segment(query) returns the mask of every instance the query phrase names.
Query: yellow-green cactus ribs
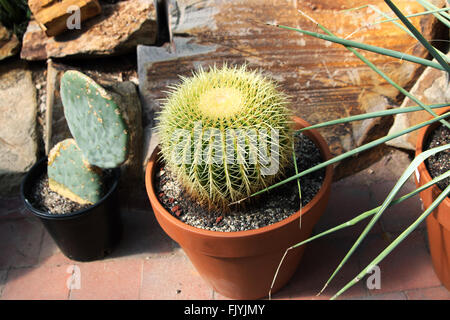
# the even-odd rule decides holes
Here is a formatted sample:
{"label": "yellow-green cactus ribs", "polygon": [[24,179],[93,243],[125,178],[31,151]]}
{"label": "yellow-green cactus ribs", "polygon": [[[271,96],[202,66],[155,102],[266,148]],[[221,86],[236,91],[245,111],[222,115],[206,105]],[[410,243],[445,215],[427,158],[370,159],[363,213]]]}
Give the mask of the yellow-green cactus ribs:
{"label": "yellow-green cactus ribs", "polygon": [[[275,83],[256,71],[248,71],[245,66],[233,68],[225,66],[220,69],[215,67],[207,71],[201,70],[189,78],[182,78],[181,84],[172,88],[158,116],[158,131],[160,138],[161,152],[166,164],[174,173],[191,195],[210,207],[218,207],[226,210],[229,203],[239,200],[271,184],[278,179],[291,163],[293,135],[291,113],[287,105],[288,101],[286,95],[279,91]],[[273,160],[268,163],[263,161],[262,154],[267,154]],[[272,164],[275,168],[274,172],[268,172]],[[279,136],[271,135],[274,130]]]}
{"label": "yellow-green cactus ribs", "polygon": [[129,136],[126,124],[117,105],[110,95],[99,85],[90,78],[77,71],[71,70],[64,73],[61,82],[61,96],[64,107],[64,113],[71,133],[80,148],[90,164],[106,169],[120,166],[127,159],[128,153]]}

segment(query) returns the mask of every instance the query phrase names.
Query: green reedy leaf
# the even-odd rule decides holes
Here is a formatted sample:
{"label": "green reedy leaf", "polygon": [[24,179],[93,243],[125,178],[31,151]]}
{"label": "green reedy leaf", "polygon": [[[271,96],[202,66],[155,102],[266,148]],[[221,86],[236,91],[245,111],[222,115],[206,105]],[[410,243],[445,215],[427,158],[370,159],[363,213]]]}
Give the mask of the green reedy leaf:
{"label": "green reedy leaf", "polygon": [[[363,56],[352,47],[347,45],[343,45],[347,48],[346,49],[350,51],[354,54],[369,67],[378,74],[390,84],[402,93],[420,106],[425,110],[432,115],[436,117],[436,114],[419,100],[402,87],[396,83],[389,77],[372,63]],[[313,20],[320,28],[330,36],[335,37],[329,30],[319,23]],[[450,125],[447,121],[443,120],[441,122],[450,129]],[[306,14],[299,10],[299,12],[303,14],[309,18]]]}
{"label": "green reedy leaf", "polygon": [[[440,21],[448,27],[450,28],[450,16],[448,13],[440,11],[432,14]],[[431,10],[435,10],[440,9],[431,3],[423,0],[415,0],[419,3],[425,8]]]}
{"label": "green reedy leaf", "polygon": [[[359,215],[354,218],[318,234],[301,242],[297,244],[292,246],[292,249],[299,247],[324,236],[343,229],[352,226],[369,217],[374,215],[381,209],[381,205]],[[450,177],[450,171],[449,171],[433,179],[429,182],[407,194],[399,198],[392,201],[387,207],[391,207],[408,199],[414,196],[433,185],[434,185],[447,178]]]}
{"label": "green reedy leaf", "polygon": [[433,47],[405,16],[403,14],[390,0],[385,0],[386,3],[398,17],[405,25],[414,35],[427,50],[439,63],[444,69],[446,71],[450,74],[450,66]]}
{"label": "green reedy leaf", "polygon": [[353,280],[348,283],[331,298],[331,300],[334,300],[365,276],[369,272],[373,266],[377,265],[390,253],[413,231],[425,220],[427,216],[431,214],[436,207],[450,194],[450,184],[439,195],[427,209],[421,214],[417,220],[406,229],[378,255],[375,259],[370,262],[368,266],[361,271]]}
{"label": "green reedy leaf", "polygon": [[344,45],[345,46],[356,48],[393,57],[402,60],[408,61],[435,68],[435,69],[444,70],[446,69],[438,63],[425,59],[414,56],[404,53],[393,50],[370,45],[350,40],[343,39],[335,36],[331,36],[309,31],[282,25],[276,25],[277,27],[289,30],[292,30],[324,40]]}
{"label": "green reedy leaf", "polygon": [[450,116],[450,111],[440,116],[408,128],[392,134],[380,138],[366,144],[344,153],[331,159],[299,173],[277,183],[265,188],[264,189],[236,202],[239,203],[244,201],[250,198],[271,190],[291,181],[299,178],[305,175],[323,168],[352,156],[358,153],[369,149],[385,142],[391,140],[408,133],[419,129],[425,126],[433,123]]}
{"label": "green reedy leaf", "polygon": [[386,198],[381,206],[360,235],[351,248],[340,263],[331,276],[327,281],[321,291],[322,293],[324,290],[357,248],[381,216],[392,201],[397,193],[405,182],[422,162],[430,156],[445,150],[450,149],[450,144],[438,147],[426,151],[415,157],[415,158],[403,173],[394,186]]}
{"label": "green reedy leaf", "polygon": [[[419,106],[411,106],[413,107],[408,107],[391,109],[369,113],[366,113],[358,115],[342,118],[321,123],[300,129],[298,132],[301,132],[309,130],[314,129],[330,126],[338,124],[346,123],[379,117],[395,115],[396,114],[401,114],[419,111],[423,110],[423,108]],[[432,109],[436,109],[446,107],[450,105],[447,103],[438,104],[428,105],[428,107]]]}

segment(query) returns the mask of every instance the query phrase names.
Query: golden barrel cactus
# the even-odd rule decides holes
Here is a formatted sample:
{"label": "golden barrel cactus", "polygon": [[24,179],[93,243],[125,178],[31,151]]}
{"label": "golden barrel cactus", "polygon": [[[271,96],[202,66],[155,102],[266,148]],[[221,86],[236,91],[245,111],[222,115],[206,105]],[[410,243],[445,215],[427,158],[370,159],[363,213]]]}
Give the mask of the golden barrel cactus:
{"label": "golden barrel cactus", "polygon": [[161,154],[169,170],[173,172],[188,193],[203,205],[213,208],[226,209],[231,202],[237,201],[271,184],[280,177],[292,160],[292,141],[293,137],[292,122],[287,96],[278,90],[277,85],[257,71],[249,71],[246,66],[232,68],[226,65],[221,68],[213,67],[206,71],[201,69],[189,78],[182,77],[181,83],[171,87],[158,118],[157,130],[160,137]]}

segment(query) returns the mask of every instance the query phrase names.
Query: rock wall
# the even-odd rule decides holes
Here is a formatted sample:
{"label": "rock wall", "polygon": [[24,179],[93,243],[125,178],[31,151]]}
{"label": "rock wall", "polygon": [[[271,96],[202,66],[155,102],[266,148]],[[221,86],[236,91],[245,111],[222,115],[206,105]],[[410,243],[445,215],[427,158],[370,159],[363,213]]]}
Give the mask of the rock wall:
{"label": "rock wall", "polygon": [[[427,66],[427,68],[419,78],[411,90],[410,93],[425,105],[446,103],[450,106],[450,81],[448,72],[438,70]],[[418,112],[399,114],[395,116],[395,120],[389,134],[397,132],[430,119],[432,116],[426,111],[418,111]],[[416,141],[418,134],[418,130],[402,136],[387,142],[388,145],[404,149],[415,150]],[[407,97],[405,99],[399,108],[403,108],[418,105]],[[450,53],[446,55],[450,58]]]}
{"label": "rock wall", "polygon": [[[146,133],[146,153],[148,158],[157,141],[152,140],[152,114],[159,110],[167,85],[178,83],[180,75],[188,76],[198,68],[224,64],[246,64],[252,69],[262,69],[266,75],[278,81],[282,89],[291,96],[291,106],[296,115],[312,123],[316,123],[352,115],[395,107],[401,103],[402,98],[398,91],[342,46],[266,24],[278,24],[318,32],[322,32],[314,23],[300,14],[298,9],[324,25],[336,35],[377,46],[388,48],[425,58],[429,54],[417,41],[391,23],[371,24],[384,19],[370,7],[346,12],[341,10],[367,5],[367,1],[302,1],[282,0],[272,1],[250,0],[171,0],[169,10],[170,26],[175,45],[164,48],[138,47],[138,60],[140,91],[144,107],[144,129]],[[387,133],[393,118],[382,118],[324,128],[320,130],[328,142],[334,155],[340,154]],[[372,53],[363,52],[364,56],[380,68],[400,85],[409,89],[425,68],[420,65]],[[379,158],[380,152],[370,152],[360,157],[355,157],[341,164],[337,177],[352,174]],[[427,39],[433,38],[436,28],[436,21],[432,15],[410,18],[414,25],[421,30]],[[404,13],[411,14],[424,11],[416,1],[406,1],[395,1]],[[384,12],[391,12],[383,0],[370,2]],[[442,6],[444,1],[436,0],[435,5]]]}
{"label": "rock wall", "polygon": [[[129,124],[134,132],[132,157],[126,168],[131,178],[130,183],[143,177],[145,163],[158,140],[153,134],[155,112],[160,110],[167,86],[179,82],[179,76],[188,76],[198,68],[224,64],[247,64],[250,69],[261,69],[268,76],[278,81],[282,90],[291,96],[291,106],[295,113],[312,124],[341,117],[395,107],[403,101],[398,91],[388,84],[342,46],[267,25],[266,21],[319,32],[317,26],[298,12],[300,10],[321,23],[337,35],[350,39],[409,53],[421,57],[428,57],[423,47],[391,23],[368,25],[381,19],[371,7],[347,12],[341,10],[367,4],[363,1],[228,0],[169,0],[167,14],[170,30],[158,30],[173,39],[173,43],[162,46],[154,46],[158,33],[156,4],[161,4],[163,0],[123,0],[103,5],[102,16],[88,20],[83,30],[54,37],[47,37],[32,20],[24,39],[21,55],[23,59],[43,61],[50,57],[65,58],[55,65],[57,73],[53,95],[54,103],[51,146],[70,135],[63,114],[58,85],[61,74],[67,69],[75,68],[87,74],[116,94],[129,116]],[[41,131],[46,132],[42,116],[46,113],[45,75],[42,83],[34,84],[31,72],[27,65],[10,59],[0,62],[0,184],[0,192],[16,191],[22,176],[36,160]],[[320,129],[335,156],[387,133],[394,118],[384,118],[364,121]],[[410,89],[425,68],[419,65],[375,54],[364,52],[365,56],[401,85]],[[339,164],[337,178],[351,174],[369,165],[383,154],[383,146]],[[437,20],[429,15],[410,19],[428,39],[435,38]],[[431,82],[423,80],[434,88],[425,90],[425,94],[439,95],[439,91],[448,92],[448,79]],[[414,1],[403,0],[395,3],[408,15],[424,10]],[[137,46],[137,62],[131,62],[132,69],[121,70],[123,53],[130,52],[134,55]],[[390,12],[382,0],[371,2],[385,12]],[[438,7],[445,1],[433,0]],[[135,88],[139,84],[140,102]],[[84,60],[71,60],[78,57],[91,58]],[[78,61],[78,67],[71,66],[73,61]],[[428,77],[428,69],[420,79]]]}
{"label": "rock wall", "polygon": [[13,63],[11,64],[0,64],[0,195],[6,195],[17,192],[22,178],[36,161],[37,153],[37,143],[36,128],[37,108],[36,91],[35,86],[32,80],[32,74],[25,64],[21,63]]}
{"label": "rock wall", "polygon": [[55,37],[48,37],[35,20],[30,21],[23,40],[23,47],[21,53],[21,58],[27,60],[45,60],[49,58],[80,57],[87,57],[106,56],[123,54],[135,50],[137,44],[153,45],[156,40],[157,29],[156,12],[153,0],[130,0],[126,1],[120,1],[114,4],[103,4],[101,14],[82,23],[80,30],[70,30]]}

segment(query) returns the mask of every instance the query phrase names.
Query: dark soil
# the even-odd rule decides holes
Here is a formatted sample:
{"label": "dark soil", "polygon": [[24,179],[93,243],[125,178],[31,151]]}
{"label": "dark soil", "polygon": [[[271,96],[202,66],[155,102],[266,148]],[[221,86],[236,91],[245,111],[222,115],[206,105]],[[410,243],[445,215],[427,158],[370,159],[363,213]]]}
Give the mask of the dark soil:
{"label": "dark soil", "polygon": [[[175,217],[189,225],[208,230],[228,232],[256,229],[275,223],[287,218],[299,210],[300,204],[297,182],[293,181],[263,194],[255,200],[240,208],[233,208],[227,213],[217,210],[209,211],[197,203],[188,196],[173,175],[162,165],[155,178],[155,191],[163,207]],[[307,169],[323,161],[322,157],[318,148],[310,139],[303,134],[299,134],[296,138],[295,145],[298,168],[299,172]],[[325,175],[325,168],[304,176],[300,179],[302,200],[302,206],[308,204],[321,188]],[[292,168],[287,172],[286,177],[294,175],[296,171]]]}
{"label": "dark soil", "polygon": [[[45,172],[41,177],[36,183],[33,187],[32,191],[32,195],[31,202],[32,206],[37,209],[51,214],[67,214],[75,212],[81,210],[85,209],[91,206],[90,204],[80,204],[58,194],[50,189],[47,175]],[[112,175],[109,171],[105,173],[104,179],[105,183],[105,190],[109,190],[112,184]]]}
{"label": "dark soil", "polygon": [[[441,175],[450,170],[450,150],[447,149],[434,155],[429,157],[425,162],[427,168],[432,178],[435,178]],[[425,150],[427,150],[450,143],[450,129],[441,125],[431,133],[425,145]],[[440,189],[443,190],[450,184],[450,178],[446,178],[437,184]]]}

